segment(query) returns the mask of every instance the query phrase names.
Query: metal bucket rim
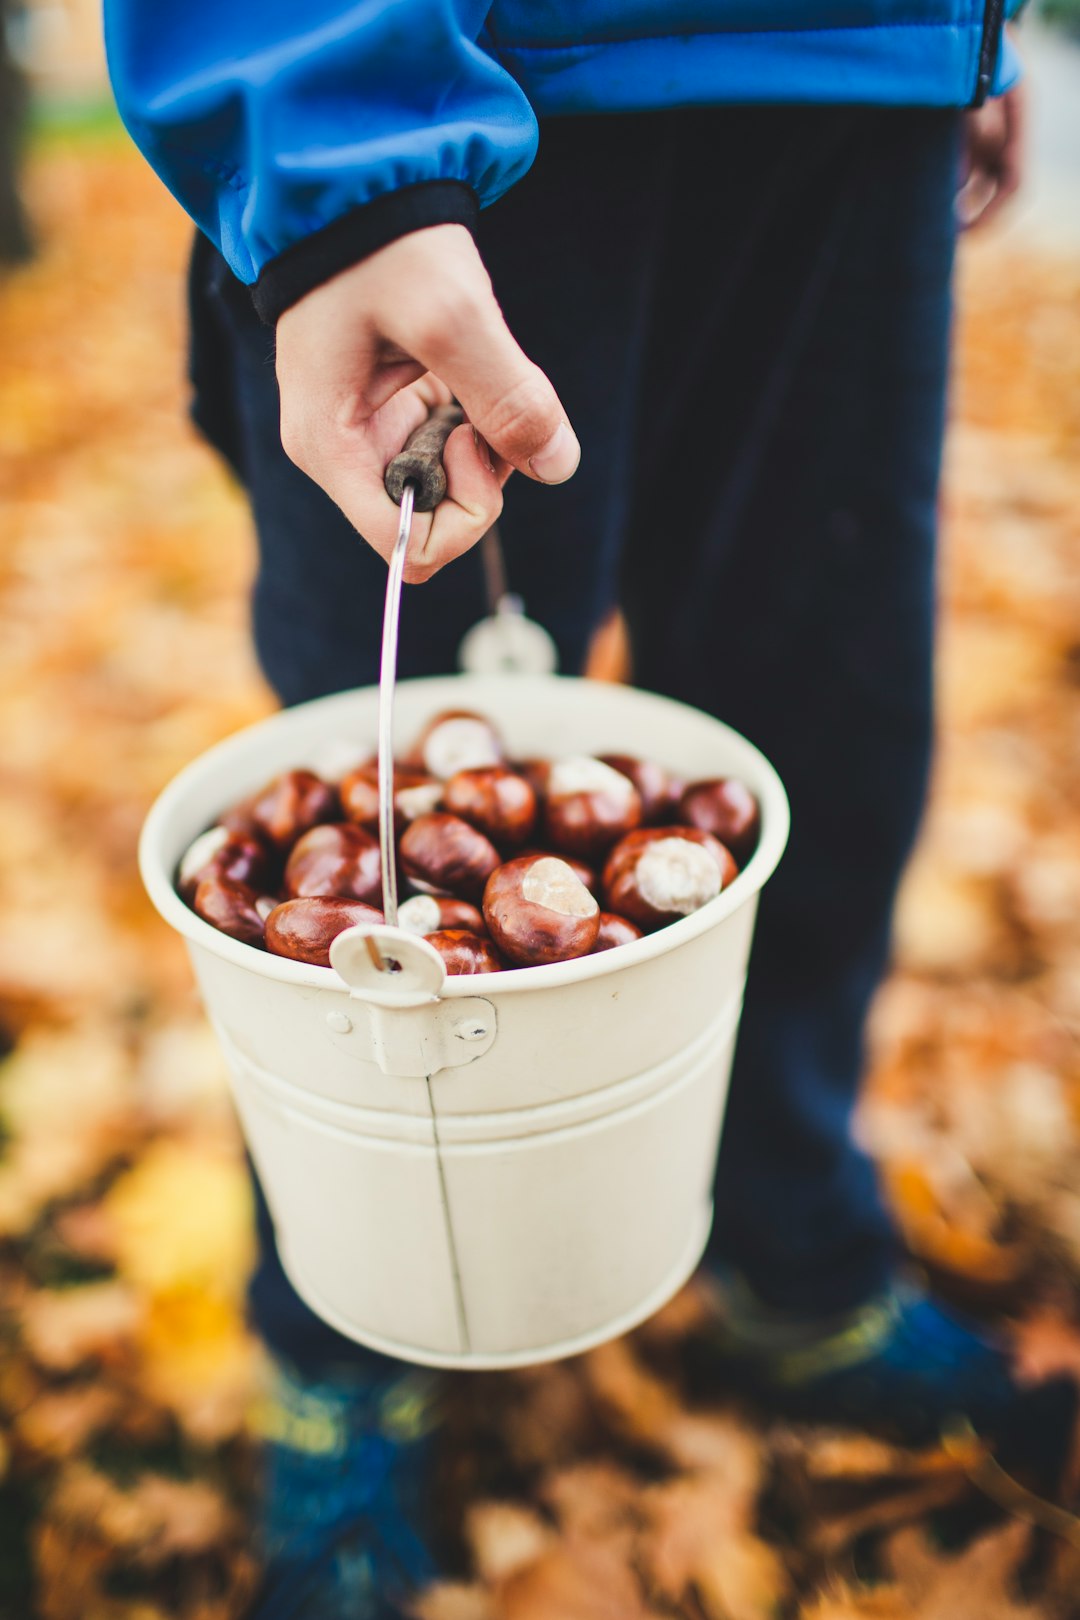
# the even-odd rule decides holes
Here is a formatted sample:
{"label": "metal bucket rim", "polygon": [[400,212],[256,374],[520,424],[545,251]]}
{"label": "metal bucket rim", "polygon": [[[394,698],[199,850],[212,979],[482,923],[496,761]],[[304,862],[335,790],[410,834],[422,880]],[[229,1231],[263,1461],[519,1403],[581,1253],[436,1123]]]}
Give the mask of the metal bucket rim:
{"label": "metal bucket rim", "polygon": [[[789,802],[778,773],[763,753],[732,727],[693,706],[635,687],[612,687],[579,677],[508,675],[498,677],[500,685],[620,691],[631,701],[638,699],[687,712],[721,732],[752,760],[758,777],[752,785],[761,805],[762,825],[758,846],[746,866],[726,889],[696,912],[618,949],[554,964],[503,970],[499,973],[446,977],[443,997],[530,993],[603,978],[669,952],[718,926],[762,889],[778,864],[786,846],[790,824]],[[173,874],[180,850],[167,866],[162,849],[166,825],[175,808],[243,743],[287,726],[300,731],[304,716],[317,708],[323,715],[337,705],[346,710],[359,694],[378,690],[367,686],[319,698],[280,711],[235,732],[209,748],[180,770],[157,796],[143,824],[138,851],[140,873],[150,899],[163,919],[187,940],[234,965],[265,978],[302,988],[350,992],[335,970],[294,961],[233,940],[196,915],[174,889]],[[431,676],[400,683],[400,688],[445,687],[450,682],[490,687],[491,677]]]}

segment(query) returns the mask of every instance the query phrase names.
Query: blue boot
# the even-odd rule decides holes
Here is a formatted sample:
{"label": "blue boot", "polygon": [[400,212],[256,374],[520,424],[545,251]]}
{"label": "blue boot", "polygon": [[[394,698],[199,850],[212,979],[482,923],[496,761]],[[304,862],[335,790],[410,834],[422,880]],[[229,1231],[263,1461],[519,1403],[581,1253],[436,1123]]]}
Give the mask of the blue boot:
{"label": "blue boot", "polygon": [[740,1277],[716,1278],[715,1318],[691,1349],[687,1369],[698,1393],[738,1389],[778,1414],[800,1421],[857,1427],[910,1447],[930,1446],[966,1420],[992,1448],[1004,1468],[1033,1475],[1044,1490],[1055,1489],[1070,1450],[1080,1392],[1073,1380],[1063,1377],[1024,1387],[1014,1380],[1005,1347],[937,1305],[915,1284],[899,1277],[883,1292],[850,1312],[812,1321],[763,1304]]}
{"label": "blue boot", "polygon": [[429,1500],[435,1435],[442,1419],[443,1377],[418,1367],[378,1377],[348,1370],[316,1382],[277,1362],[272,1387],[255,1414],[254,1428],[264,1443],[264,1497],[261,1530],[264,1575],[248,1620],[402,1620],[411,1596],[436,1576],[429,1541],[431,1518]]}

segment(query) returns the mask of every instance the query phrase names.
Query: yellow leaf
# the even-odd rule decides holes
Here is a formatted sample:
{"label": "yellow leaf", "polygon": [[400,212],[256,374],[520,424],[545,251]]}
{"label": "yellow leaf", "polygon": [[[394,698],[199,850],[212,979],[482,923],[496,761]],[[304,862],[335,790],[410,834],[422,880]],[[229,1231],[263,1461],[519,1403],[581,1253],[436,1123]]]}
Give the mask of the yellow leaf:
{"label": "yellow leaf", "polygon": [[199,1142],[162,1140],[153,1143],[134,1167],[115,1181],[103,1203],[114,1228],[118,1273],[139,1288],[156,1295],[192,1287],[236,1300],[244,1289],[253,1258],[251,1191],[245,1168],[238,1158],[217,1153]]}

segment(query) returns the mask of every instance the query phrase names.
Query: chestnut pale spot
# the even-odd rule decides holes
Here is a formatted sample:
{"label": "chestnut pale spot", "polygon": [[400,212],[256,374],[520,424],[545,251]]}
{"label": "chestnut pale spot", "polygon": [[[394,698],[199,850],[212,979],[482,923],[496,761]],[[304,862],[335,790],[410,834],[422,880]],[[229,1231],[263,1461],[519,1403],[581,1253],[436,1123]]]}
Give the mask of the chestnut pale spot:
{"label": "chestnut pale spot", "polygon": [[191,883],[202,870],[207,866],[229,841],[230,835],[228,829],[222,826],[214,826],[197,837],[188,848],[181,860],[178,874],[181,885]]}
{"label": "chestnut pale spot", "polygon": [[437,809],[442,799],[443,789],[441,782],[432,782],[399,789],[395,796],[395,804],[400,817],[407,821],[414,820]]}
{"label": "chestnut pale spot", "polygon": [[344,778],[361,765],[371,752],[370,748],[361,750],[356,743],[339,737],[333,737],[320,744],[310,757],[308,763],[309,768],[325,781],[339,784]]}
{"label": "chestnut pale spot", "polygon": [[398,918],[399,926],[408,932],[423,936],[430,934],[440,929],[440,909],[435,899],[425,895],[418,895],[407,900],[399,907]]}
{"label": "chestnut pale spot", "polygon": [[435,777],[448,778],[462,770],[498,765],[501,761],[497,743],[489,725],[482,720],[460,717],[445,720],[432,731],[423,748],[424,765]]}
{"label": "chestnut pale spot", "polygon": [[686,839],[672,837],[657,840],[646,847],[636,863],[636,878],[641,895],[657,912],[689,915],[720,894],[722,880],[720,866],[707,849]]}
{"label": "chestnut pale spot", "polygon": [[628,777],[597,759],[585,756],[572,756],[553,762],[546,787],[550,797],[563,797],[575,794],[604,794],[620,805],[631,805],[637,792]]}
{"label": "chestnut pale spot", "polygon": [[523,879],[522,892],[525,900],[566,916],[587,918],[599,910],[598,903],[567,863],[555,857],[541,857],[531,865]]}

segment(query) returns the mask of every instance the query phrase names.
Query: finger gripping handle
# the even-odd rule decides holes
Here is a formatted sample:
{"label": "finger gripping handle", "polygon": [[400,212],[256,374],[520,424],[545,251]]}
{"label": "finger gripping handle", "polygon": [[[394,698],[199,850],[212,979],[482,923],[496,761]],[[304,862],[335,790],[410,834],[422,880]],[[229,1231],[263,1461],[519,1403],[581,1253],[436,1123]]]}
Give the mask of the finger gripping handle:
{"label": "finger gripping handle", "polygon": [[446,441],[452,431],[464,421],[464,414],[457,404],[437,407],[421,425],[411,434],[404,447],[388,464],[384,477],[386,491],[395,502],[400,505],[405,484],[412,481],[416,487],[414,510],[422,512],[434,510],[446,494],[447,482],[442,456]]}

